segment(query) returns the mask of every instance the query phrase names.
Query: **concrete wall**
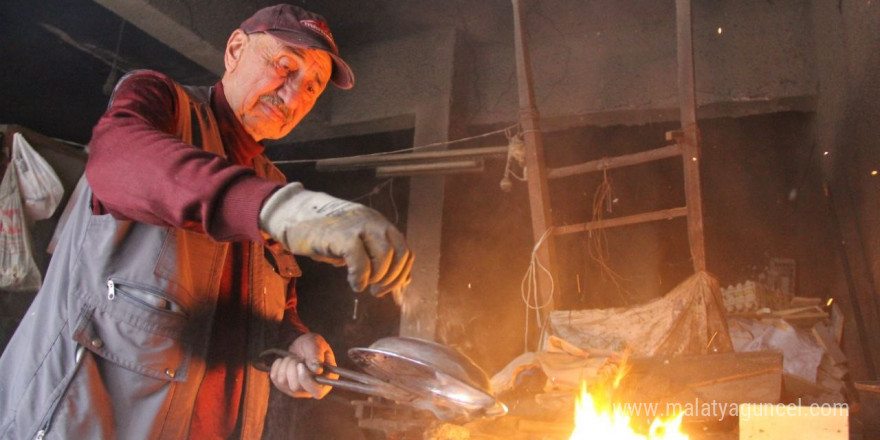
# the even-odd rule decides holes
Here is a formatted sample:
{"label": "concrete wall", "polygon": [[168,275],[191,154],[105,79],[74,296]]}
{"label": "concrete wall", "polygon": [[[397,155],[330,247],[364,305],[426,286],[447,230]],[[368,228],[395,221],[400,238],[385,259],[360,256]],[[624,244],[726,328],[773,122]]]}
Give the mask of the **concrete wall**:
{"label": "concrete wall", "polygon": [[[467,64],[456,62],[456,32],[452,29],[429,32],[413,37],[366,47],[345,58],[357,73],[358,93],[334,90],[320,108],[310,114],[301,129],[296,130],[294,138],[312,139],[323,135],[336,137],[345,132],[362,133],[366,131],[414,128],[413,145],[428,145],[448,140],[461,119],[463,100],[454,99],[457,84],[467,85],[467,80],[456,76],[457,66]],[[444,178],[440,176],[421,176],[410,179],[410,200],[430,201],[430,203],[410,203],[406,228],[410,245],[418,257],[413,268],[413,282],[409,290],[420,294],[406,296],[402,309],[401,335],[433,339],[436,330],[438,287],[440,275],[440,247],[444,200]],[[441,144],[434,149],[446,149]]]}
{"label": "concrete wall", "polygon": [[819,163],[829,186],[829,193],[840,233],[838,250],[844,257],[838,291],[847,293],[843,297],[853,319],[847,322],[848,353],[861,352],[864,356],[853,373],[856,378],[877,377],[880,361],[880,314],[878,308],[880,280],[880,176],[871,175],[873,170],[880,170],[880,124],[880,82],[876,79],[880,68],[880,35],[877,31],[880,20],[880,4],[872,1],[814,2],[812,12],[817,52],[817,71],[820,89],[815,128],[816,141],[823,154]]}
{"label": "concrete wall", "polygon": [[[637,117],[639,110],[677,109],[675,30],[675,9],[673,0],[658,1],[590,2],[545,1],[528,3],[527,13],[537,104],[544,118],[583,116],[588,120],[596,113],[623,111],[616,122],[649,122],[677,117],[677,111],[666,113],[655,112]],[[702,105],[733,102],[747,104],[815,94],[816,81],[813,72],[812,38],[808,27],[809,3],[801,0],[774,1],[749,0],[732,2],[694,2],[694,40],[698,103]],[[481,64],[474,87],[471,119],[476,124],[510,120],[516,107],[516,79],[512,72],[513,50],[499,45],[479,48]]]}
{"label": "concrete wall", "polygon": [[[710,261],[765,264],[764,257],[796,256],[817,274],[802,284],[810,295],[830,294],[840,299],[848,312],[847,346],[856,376],[871,376],[880,364],[878,349],[859,359],[860,346],[877,346],[880,322],[876,294],[880,280],[880,206],[876,204],[879,177],[870,176],[871,165],[877,163],[880,108],[878,1],[739,0],[729,1],[694,0],[693,8],[698,117],[704,121],[714,117],[713,145],[703,145],[710,174],[703,181],[715,187],[715,200],[709,191],[707,234],[725,238],[708,242]],[[674,0],[590,1],[543,0],[525,2],[536,98],[545,131],[560,134],[547,147],[551,157],[572,157],[602,149],[576,139],[590,137],[575,130],[597,126],[649,125],[645,148],[662,145],[659,133],[678,118],[677,102]],[[500,33],[491,37],[469,28],[465,35],[483,34],[478,39],[457,38],[451,29],[427,29],[404,38],[358,44],[356,39],[340,40],[344,56],[356,70],[357,85],[353,91],[331,90],[288,141],[339,137],[415,128],[415,145],[443,139],[465,126],[472,135],[515,122],[518,110],[512,28],[497,25],[511,20],[509,6],[500,4],[496,14],[486,21],[487,29]],[[494,195],[496,175],[487,174],[477,179],[449,178],[443,185],[434,179],[427,193],[443,206],[443,252],[439,262],[441,280],[453,270],[470,269],[440,282],[447,299],[440,308],[488,310],[499,305],[504,294],[516,299],[517,286],[502,278],[520,274],[529,250],[528,220],[522,192],[504,200]],[[169,0],[138,0],[190,24],[207,41],[220,41],[245,15],[192,14],[185,4]],[[520,306],[508,305],[497,309],[506,319],[496,322],[491,314],[461,318],[439,329],[454,340],[478,325],[484,341],[499,341],[498,332],[519,333]],[[746,250],[738,248],[733,237],[774,237]],[[428,228],[437,247],[437,216],[415,226]],[[784,148],[760,164],[761,148]],[[471,194],[470,200],[443,198],[444,192]],[[814,139],[802,133],[802,121],[812,121]],[[744,272],[727,266],[722,272],[731,279]],[[823,181],[828,183],[831,197],[821,198]],[[594,139],[617,140],[612,130]],[[244,3],[240,11],[254,10],[256,1]],[[463,72],[466,80],[449,81],[456,72]],[[791,188],[802,188],[800,196],[790,199]],[[459,210],[471,210],[482,215],[461,216]],[[791,111],[798,113],[777,117],[767,115]],[[760,119],[730,120],[756,114]],[[792,129],[791,137],[773,130]],[[456,314],[440,310],[442,316],[456,318]],[[819,168],[824,173],[818,178],[810,173]],[[750,135],[763,138],[750,145]],[[840,240],[827,238],[840,230]],[[743,212],[760,213],[738,219]],[[487,173],[499,172],[494,163]],[[816,227],[824,228],[814,240]]]}
{"label": "concrete wall", "polygon": [[[694,2],[695,54],[699,115],[705,123],[704,189],[709,263],[723,283],[736,283],[759,273],[772,257],[797,258],[801,269],[799,294],[817,296],[841,292],[833,283],[839,265],[814,258],[817,247],[834,253],[819,179],[810,173],[812,148],[808,128],[820,91],[811,2],[749,0],[733,2]],[[555,164],[664,145],[663,132],[674,127],[678,116],[677,102],[674,1],[588,3],[555,1],[527,2],[528,31],[537,102],[544,124],[549,161]],[[353,91],[332,91],[295,133],[292,141],[413,127],[418,110],[445,100],[463,101],[464,122],[473,134],[515,122],[518,110],[513,46],[506,43],[480,43],[443,38],[443,32],[426,32],[403,39],[372,44],[346,52],[359,78]],[[460,346],[490,370],[499,368],[522,348],[524,306],[518,292],[531,247],[527,198],[520,186],[507,196],[497,190],[503,168],[493,162],[483,175],[446,177],[443,221],[438,334],[443,341]],[[683,227],[672,225],[672,229],[640,231],[647,241],[629,247],[613,237],[621,272],[629,272],[635,298],[643,299],[667,292],[690,267],[686,250],[674,241],[683,237]],[[667,200],[679,187],[680,169],[667,168],[617,179],[622,209],[639,210],[645,201]],[[576,181],[576,193],[564,188],[565,182],[552,195],[563,204],[556,213],[560,221],[574,221],[591,202],[594,187]],[[577,268],[568,268],[569,277],[559,283],[569,306],[613,304],[615,300],[595,297],[602,285],[589,286],[590,272],[580,274],[584,295],[575,295]],[[456,90],[443,85],[450,69],[442,62],[467,60],[472,64],[455,68],[466,72],[467,83]],[[584,130],[596,126],[609,126],[609,131]],[[563,262],[578,264],[572,253]],[[481,143],[485,146],[499,144],[496,139]],[[733,120],[754,114],[757,119]],[[779,117],[774,112],[792,111]],[[789,198],[793,189],[801,193]]]}
{"label": "concrete wall", "polygon": [[[526,13],[537,106],[545,121],[564,120],[570,125],[656,122],[678,119],[677,101],[674,0],[642,0],[622,2],[581,2],[545,0],[527,3]],[[694,5],[694,39],[698,103],[713,110],[712,116],[727,116],[785,109],[812,110],[809,99],[817,93],[814,46],[810,22],[810,2],[803,0],[744,0],[733,2],[697,1]],[[401,114],[422,99],[440,92],[418,74],[441,66],[430,65],[438,48],[436,39],[428,36],[415,36],[404,41],[378,43],[365,47],[342,48],[358,74],[358,85],[342,99],[333,98],[332,119],[324,118],[323,122],[338,125]],[[499,43],[464,42],[462,49],[474,65],[468,70],[471,84],[467,91],[467,125],[476,126],[515,122],[518,109],[512,29],[509,35],[498,36]]]}

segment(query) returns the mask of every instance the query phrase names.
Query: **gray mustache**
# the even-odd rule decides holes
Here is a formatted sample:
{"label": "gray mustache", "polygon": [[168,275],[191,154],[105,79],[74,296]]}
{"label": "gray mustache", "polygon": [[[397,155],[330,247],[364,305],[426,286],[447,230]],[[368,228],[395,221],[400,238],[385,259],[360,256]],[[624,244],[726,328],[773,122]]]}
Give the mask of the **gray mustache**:
{"label": "gray mustache", "polygon": [[284,102],[279,97],[272,95],[265,95],[260,97],[260,101],[271,106],[275,108],[284,115],[285,119],[289,119],[291,115],[290,114],[290,109],[284,105]]}

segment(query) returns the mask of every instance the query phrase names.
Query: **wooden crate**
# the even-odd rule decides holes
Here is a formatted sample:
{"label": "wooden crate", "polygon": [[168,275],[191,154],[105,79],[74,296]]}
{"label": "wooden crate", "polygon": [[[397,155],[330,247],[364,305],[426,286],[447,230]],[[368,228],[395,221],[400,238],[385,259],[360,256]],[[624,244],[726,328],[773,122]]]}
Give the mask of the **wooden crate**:
{"label": "wooden crate", "polygon": [[809,406],[753,404],[744,404],[739,406],[739,434],[740,440],[784,440],[799,439],[822,440],[849,440],[848,408],[844,406],[817,405]]}

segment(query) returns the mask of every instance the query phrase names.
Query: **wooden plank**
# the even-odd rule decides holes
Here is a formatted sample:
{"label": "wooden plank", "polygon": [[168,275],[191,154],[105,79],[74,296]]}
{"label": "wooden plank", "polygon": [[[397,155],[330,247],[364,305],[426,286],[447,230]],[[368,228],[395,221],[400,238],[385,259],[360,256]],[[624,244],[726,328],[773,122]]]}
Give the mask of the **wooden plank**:
{"label": "wooden plank", "polygon": [[802,307],[794,307],[792,308],[774,311],[773,313],[777,316],[785,318],[789,316],[793,316],[802,314],[805,312],[820,313],[827,317],[828,315],[820,308],[816,306],[806,306]]}
{"label": "wooden plank", "polygon": [[830,310],[830,320],[829,329],[833,338],[836,342],[838,346],[841,346],[845,322],[845,318],[841,309],[836,303],[832,303]]}
{"label": "wooden plank", "polygon": [[845,364],[841,364],[835,365],[829,356],[823,356],[820,363],[819,368],[820,372],[824,372],[829,375],[839,380],[843,379],[849,371]]}
{"label": "wooden plank", "polygon": [[736,352],[691,356],[639,358],[630,360],[631,369],[621,381],[615,395],[616,400],[623,402],[646,403],[659,403],[658,411],[674,409],[692,419],[717,420],[732,414],[735,405],[743,402],[764,403],[779,403],[782,391],[782,353],[777,351],[736,353]]}
{"label": "wooden plank", "polygon": [[745,404],[739,406],[739,439],[744,440],[781,440],[800,439],[823,440],[849,440],[849,417],[848,408],[844,407],[777,405],[763,405]]}
{"label": "wooden plank", "polygon": [[817,396],[832,392],[832,390],[806,379],[796,375],[787,373],[783,373],[783,387],[785,396],[790,400],[793,400],[801,397],[810,396]]}
{"label": "wooden plank", "polygon": [[548,170],[547,177],[550,179],[560,178],[575,175],[601,171],[615,168],[629,166],[663,159],[678,156],[682,154],[682,149],[680,145],[676,144],[646,151],[621,156],[602,158],[578,164]]}
{"label": "wooden plank", "polygon": [[834,339],[831,335],[827,326],[823,323],[820,322],[813,325],[812,332],[819,345],[825,350],[825,352],[835,364],[841,364],[847,362],[846,356],[839,347]]}
{"label": "wooden plank", "polygon": [[820,322],[827,320],[829,315],[818,307],[807,307],[806,308],[792,309],[774,311],[762,313],[757,312],[737,313],[730,313],[726,315],[730,317],[752,319],[757,320],[775,318],[783,319],[792,325],[802,328],[810,328]]}
{"label": "wooden plank", "polygon": [[628,225],[663,220],[668,220],[687,215],[687,207],[678,207],[669,209],[627,216],[571,225],[557,226],[553,231],[555,235],[563,235],[573,233],[584,232],[599,229],[603,229]]}
{"label": "wooden plank", "polygon": [[821,306],[823,302],[821,298],[806,297],[794,296],[791,301],[790,306],[793,308],[815,306]]}
{"label": "wooden plank", "polygon": [[691,0],[676,0],[677,51],[678,67],[678,85],[683,137],[678,141],[682,146],[685,194],[688,211],[688,234],[692,261],[695,272],[706,270],[706,264],[699,165],[700,151],[696,112],[696,95],[691,6]]}
{"label": "wooden plank", "polygon": [[540,304],[551,304],[547,313],[555,308],[554,300],[560,296],[551,294],[556,270],[554,237],[549,232],[553,226],[550,203],[549,191],[539,116],[535,101],[531,75],[530,57],[525,36],[525,17],[523,11],[522,0],[512,0],[514,23],[514,35],[519,106],[519,118],[525,149],[525,157],[528,174],[527,182],[529,197],[533,237],[536,247],[536,255],[539,265],[549,270],[549,275],[542,271],[538,271],[537,279]]}

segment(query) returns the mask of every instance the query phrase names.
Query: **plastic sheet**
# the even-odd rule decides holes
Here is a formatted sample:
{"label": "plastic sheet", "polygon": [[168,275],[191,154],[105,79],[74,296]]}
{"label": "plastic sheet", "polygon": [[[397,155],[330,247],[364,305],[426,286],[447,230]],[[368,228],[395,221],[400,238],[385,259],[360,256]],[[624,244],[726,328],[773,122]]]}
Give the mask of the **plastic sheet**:
{"label": "plastic sheet", "polygon": [[551,334],[587,351],[601,350],[622,351],[629,349],[634,356],[646,356],[684,354],[700,354],[733,351],[723,311],[718,282],[706,272],[699,272],[688,278],[663,297],[637,306],[622,308],[552,312],[550,316]]}
{"label": "plastic sheet", "polygon": [[792,374],[799,376],[812,382],[817,382],[817,371],[824,352],[811,335],[802,333],[783,320],[779,319],[770,321],[755,321],[743,319],[731,319],[729,325],[731,337],[736,352],[746,352],[768,350],[779,350],[783,352],[783,371]]}

